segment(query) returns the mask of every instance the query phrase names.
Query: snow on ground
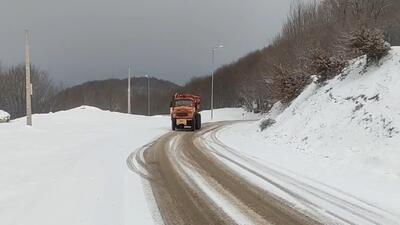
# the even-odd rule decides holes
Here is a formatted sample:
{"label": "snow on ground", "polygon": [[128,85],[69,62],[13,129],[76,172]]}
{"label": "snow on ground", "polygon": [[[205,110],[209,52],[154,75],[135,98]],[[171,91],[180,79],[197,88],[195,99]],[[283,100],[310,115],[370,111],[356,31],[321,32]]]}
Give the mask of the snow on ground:
{"label": "snow on ground", "polygon": [[[400,104],[398,99],[400,95],[400,47],[395,47],[388,56],[381,60],[381,66],[371,66],[365,69],[365,57],[354,60],[341,76],[335,78],[322,87],[312,84],[288,107],[283,110],[282,106],[277,105],[268,117],[277,121],[262,133],[259,128],[260,121],[256,122],[240,123],[220,132],[218,136],[224,143],[248,156],[262,164],[295,177],[328,192],[335,190],[343,193],[348,197],[359,200],[375,207],[391,216],[391,222],[400,223]],[[349,215],[340,214],[345,217]]]}
{"label": "snow on ground", "polygon": [[256,120],[260,119],[260,114],[255,114],[250,112],[246,112],[245,110],[238,108],[225,108],[221,109],[215,109],[214,112],[214,117],[211,121],[211,114],[210,110],[206,110],[201,112],[202,118],[202,122],[213,122],[224,121],[245,120]]}
{"label": "snow on ground", "polygon": [[168,131],[169,125],[167,117],[154,117],[150,119],[143,116],[132,116],[118,113],[106,112],[88,106],[53,114],[33,115],[34,126],[30,128],[25,126],[25,117],[7,124],[0,125],[0,224],[67,224],[131,224],[138,221],[142,224],[152,224],[152,218],[144,196],[140,178],[129,171],[125,162],[128,154],[136,148],[150,141],[154,138]]}
{"label": "snow on ground", "polygon": [[[152,224],[157,221],[153,221],[151,203],[146,202],[146,196],[150,192],[143,186],[141,177],[129,170],[126,161],[131,152],[170,130],[170,121],[169,116],[157,116],[149,117],[110,112],[87,106],[83,106],[71,110],[54,113],[33,115],[33,127],[27,127],[25,118],[14,120],[9,123],[0,125],[0,224],[14,225],[36,224],[47,225],[72,225],[83,224],[87,225]],[[221,109],[215,111],[216,119],[242,119],[242,109]],[[205,115],[210,113],[205,111]],[[207,120],[206,116],[202,117]]]}

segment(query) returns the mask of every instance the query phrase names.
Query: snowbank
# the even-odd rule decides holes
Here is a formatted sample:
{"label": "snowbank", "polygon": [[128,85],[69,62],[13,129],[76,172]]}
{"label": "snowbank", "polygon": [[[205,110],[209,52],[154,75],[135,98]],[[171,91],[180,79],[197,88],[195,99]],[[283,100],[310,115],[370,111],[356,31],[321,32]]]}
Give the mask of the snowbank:
{"label": "snowbank", "polygon": [[260,119],[261,115],[259,114],[255,114],[251,112],[247,112],[242,108],[223,108],[221,109],[214,109],[214,117],[211,121],[211,112],[212,111],[208,110],[201,111],[202,118],[202,122],[211,122],[226,121],[247,120],[256,120]]}
{"label": "snowbank", "polygon": [[[26,118],[21,118],[0,126],[0,224],[16,224],[21,225],[30,224],[53,225],[90,224],[94,225],[127,224],[154,224],[152,210],[156,210],[151,202],[145,201],[152,192],[144,184],[139,176],[129,170],[126,161],[130,153],[161,135],[170,131],[170,116],[157,116],[149,117],[110,112],[87,106],[83,106],[71,110],[54,113],[33,115],[33,127],[26,127]],[[237,120],[243,118],[241,109],[220,109],[215,111],[217,120],[229,119]],[[206,121],[208,112],[204,111]]]}
{"label": "snowbank", "polygon": [[364,72],[365,58],[358,59],[340,76],[331,81],[324,87],[317,89],[316,85],[312,84],[281,114],[276,118],[277,123],[264,133],[267,142],[273,142],[279,145],[285,145],[291,149],[297,149],[324,157],[328,157],[333,160],[354,164],[356,163],[360,167],[377,170],[384,174],[400,175],[400,134],[400,105],[398,99],[400,95],[400,76],[398,72],[400,68],[400,48],[396,48],[382,62],[382,66],[369,68]]}
{"label": "snowbank", "polygon": [[0,124],[0,224],[52,224],[94,224],[98,225],[121,224],[154,224],[149,206],[145,200],[144,191],[140,177],[128,170],[126,163],[126,159],[131,152],[160,135],[169,131],[169,119],[165,117],[152,117],[136,116],[102,111],[96,108],[86,106],[71,110],[52,114],[34,115],[33,119],[34,127],[25,127],[25,118],[18,119],[9,124]]}
{"label": "snowbank", "polygon": [[10,114],[2,110],[0,110],[0,123],[8,122],[10,119]]}
{"label": "snowbank", "polygon": [[228,145],[249,155],[257,158],[266,165],[275,165],[302,176],[316,180],[390,212],[400,218],[400,141],[400,103],[398,99],[400,95],[400,48],[396,46],[381,62],[381,66],[371,66],[365,70],[365,58],[356,59],[351,64],[341,75],[335,78],[322,87],[312,84],[287,108],[281,113],[273,116],[277,122],[263,132],[259,132],[259,122],[255,122],[235,125],[219,134],[220,138]]}

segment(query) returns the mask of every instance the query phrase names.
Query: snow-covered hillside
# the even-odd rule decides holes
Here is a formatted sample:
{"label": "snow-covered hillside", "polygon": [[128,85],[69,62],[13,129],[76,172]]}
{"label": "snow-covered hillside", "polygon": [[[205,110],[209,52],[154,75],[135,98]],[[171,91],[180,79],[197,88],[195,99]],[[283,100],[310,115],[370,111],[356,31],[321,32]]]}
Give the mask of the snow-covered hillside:
{"label": "snow-covered hillside", "polygon": [[400,47],[394,47],[388,56],[381,60],[381,65],[365,68],[365,58],[355,59],[341,75],[329,81],[322,87],[312,84],[304,90],[302,94],[286,108],[277,104],[267,117],[274,119],[275,123],[263,131],[258,127],[261,121],[235,125],[219,134],[220,138],[228,145],[246,154],[256,158],[265,165],[273,165],[284,170],[295,172],[296,176],[320,182],[319,186],[324,190],[336,190],[375,206],[387,212],[395,218],[400,219],[400,100]]}
{"label": "snow-covered hillside", "polygon": [[[161,135],[170,131],[170,121],[169,116],[158,116],[148,117],[103,111],[93,107],[84,106],[71,110],[48,114],[33,115],[33,127],[25,126],[26,119],[22,118],[5,124],[0,124],[0,224],[15,225],[35,224],[52,225],[90,224],[94,225],[127,224],[153,224],[152,207],[146,200],[146,195],[150,197],[149,189],[145,188],[140,176],[129,170],[126,161],[130,153]],[[236,119],[243,119],[243,109],[220,109],[215,112],[215,120]],[[202,114],[205,121],[209,120],[209,112],[205,110]],[[247,119],[252,114],[244,114]]]}

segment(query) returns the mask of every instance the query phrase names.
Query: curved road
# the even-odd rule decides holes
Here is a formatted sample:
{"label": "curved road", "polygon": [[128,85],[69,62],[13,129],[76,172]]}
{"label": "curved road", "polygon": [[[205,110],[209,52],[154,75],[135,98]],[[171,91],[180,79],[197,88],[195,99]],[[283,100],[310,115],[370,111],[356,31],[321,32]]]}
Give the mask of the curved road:
{"label": "curved road", "polygon": [[248,182],[239,174],[225,165],[201,140],[207,138],[225,125],[232,123],[226,122],[220,123],[206,124],[203,129],[197,132],[178,131],[169,133],[133,153],[128,161],[131,169],[150,181],[152,191],[162,218],[165,224],[196,224],[200,225],[211,224],[321,224],[316,220],[296,210],[292,205]]}

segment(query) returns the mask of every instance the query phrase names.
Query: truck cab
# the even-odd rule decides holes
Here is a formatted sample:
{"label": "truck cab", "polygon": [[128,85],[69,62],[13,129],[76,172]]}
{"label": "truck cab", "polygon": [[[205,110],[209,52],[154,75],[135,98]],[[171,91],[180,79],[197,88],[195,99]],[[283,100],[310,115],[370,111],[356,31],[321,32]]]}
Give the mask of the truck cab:
{"label": "truck cab", "polygon": [[201,122],[200,105],[201,99],[199,96],[188,94],[175,94],[172,100],[170,105],[171,123],[172,130],[176,130],[176,128],[182,129],[189,126],[193,132],[201,128]]}

